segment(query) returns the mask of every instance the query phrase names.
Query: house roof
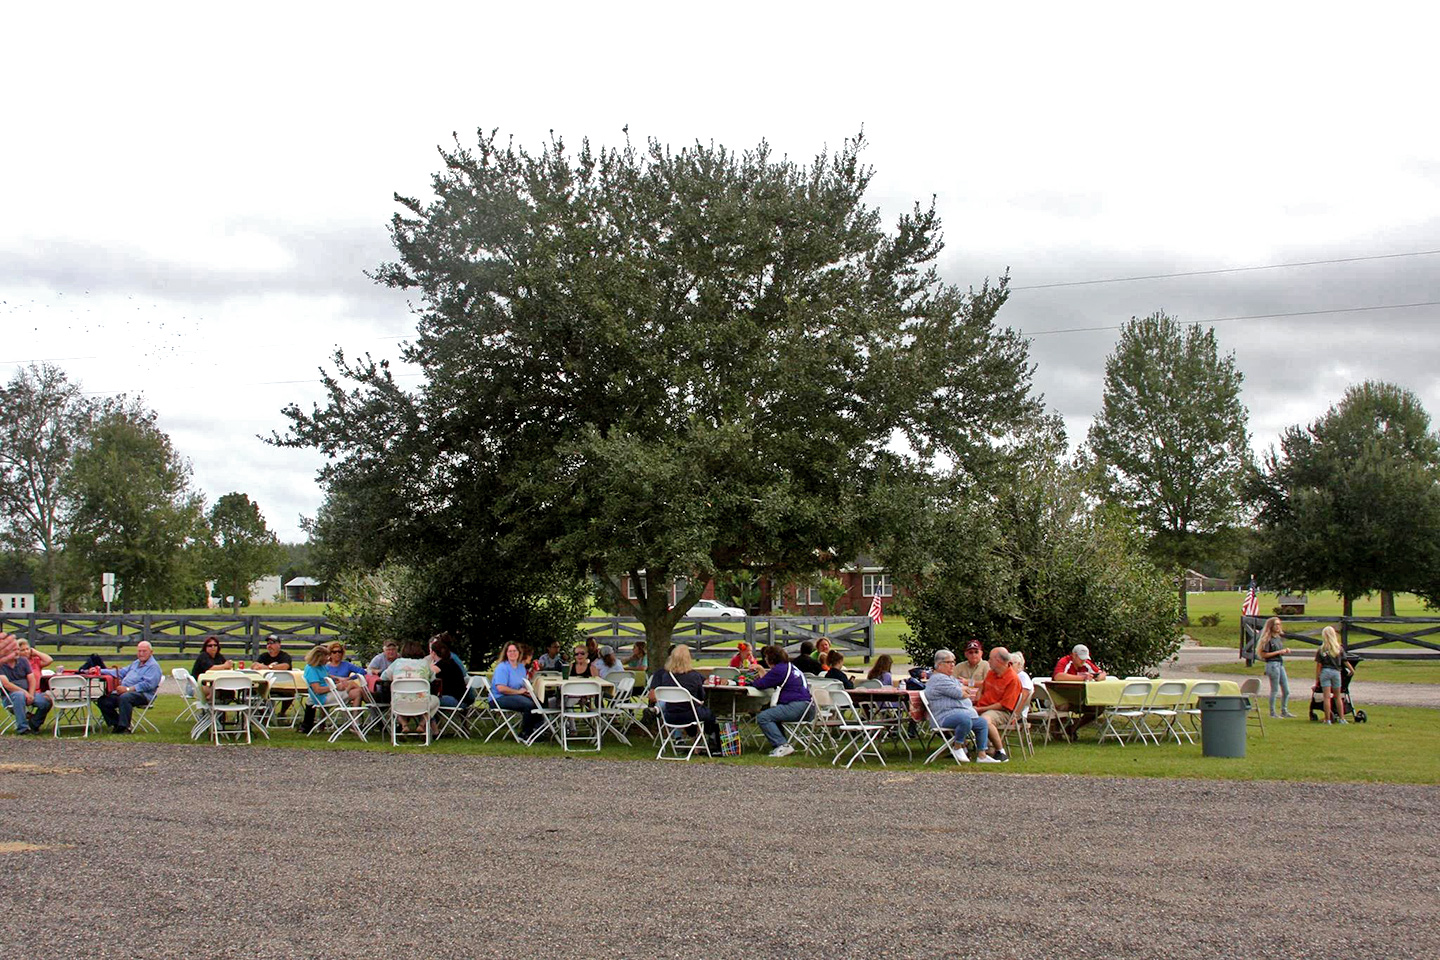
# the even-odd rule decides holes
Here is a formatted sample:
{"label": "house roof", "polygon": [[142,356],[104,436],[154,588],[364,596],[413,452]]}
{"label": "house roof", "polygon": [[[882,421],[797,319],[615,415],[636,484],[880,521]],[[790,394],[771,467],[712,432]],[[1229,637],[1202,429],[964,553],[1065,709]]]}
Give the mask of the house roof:
{"label": "house roof", "polygon": [[292,579],[284,584],[285,587],[298,586],[296,587],[319,586],[324,582],[308,577],[299,576]]}
{"label": "house roof", "polygon": [[0,593],[7,594],[34,594],[33,580],[28,573],[20,573],[8,578],[0,579]]}

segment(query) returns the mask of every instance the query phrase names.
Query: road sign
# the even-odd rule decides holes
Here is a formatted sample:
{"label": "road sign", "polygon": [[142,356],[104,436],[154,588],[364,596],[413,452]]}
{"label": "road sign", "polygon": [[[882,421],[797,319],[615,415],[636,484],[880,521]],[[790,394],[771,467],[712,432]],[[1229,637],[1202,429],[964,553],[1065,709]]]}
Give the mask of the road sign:
{"label": "road sign", "polygon": [[111,572],[104,572],[102,575],[102,585],[112,585],[115,583],[116,577],[115,573]]}
{"label": "road sign", "polygon": [[114,600],[116,593],[116,588],[113,583],[105,583],[102,587],[101,593],[103,601],[108,604]]}

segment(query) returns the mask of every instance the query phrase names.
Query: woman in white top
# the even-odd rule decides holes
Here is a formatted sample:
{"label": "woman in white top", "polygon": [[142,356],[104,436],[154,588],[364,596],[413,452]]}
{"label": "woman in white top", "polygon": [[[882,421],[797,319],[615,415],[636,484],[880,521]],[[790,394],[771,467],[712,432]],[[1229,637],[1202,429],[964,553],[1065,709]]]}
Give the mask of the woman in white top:
{"label": "woman in white top", "polygon": [[[399,679],[423,679],[429,684],[436,675],[436,667],[427,655],[426,646],[414,639],[405,641],[399,658],[391,662],[381,673],[380,679],[389,682]],[[431,719],[432,735],[435,731],[433,718],[439,707],[439,698],[431,693],[392,696],[392,704],[397,700],[419,700],[423,695],[427,705],[427,714]],[[419,724],[407,718],[400,720],[403,732],[416,732]]]}
{"label": "woman in white top", "polygon": [[1016,651],[1010,653],[1009,660],[1016,670],[1017,676],[1023,689],[1033,695],[1034,689],[1034,684],[1033,680],[1025,670],[1025,658],[1022,652]]}

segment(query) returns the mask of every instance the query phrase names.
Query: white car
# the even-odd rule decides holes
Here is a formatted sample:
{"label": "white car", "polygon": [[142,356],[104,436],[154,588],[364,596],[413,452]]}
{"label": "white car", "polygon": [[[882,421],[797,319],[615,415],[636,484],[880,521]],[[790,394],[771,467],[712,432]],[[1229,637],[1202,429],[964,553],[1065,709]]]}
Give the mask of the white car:
{"label": "white car", "polygon": [[702,599],[695,602],[685,615],[686,617],[703,618],[713,617],[746,618],[746,612],[739,608],[725,605],[715,600],[707,599]]}

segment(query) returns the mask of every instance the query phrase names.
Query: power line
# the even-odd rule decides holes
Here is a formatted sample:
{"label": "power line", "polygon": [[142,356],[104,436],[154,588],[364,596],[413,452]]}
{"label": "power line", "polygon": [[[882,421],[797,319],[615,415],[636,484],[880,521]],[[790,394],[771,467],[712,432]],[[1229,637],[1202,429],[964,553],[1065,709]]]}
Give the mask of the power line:
{"label": "power line", "polygon": [[1320,265],[1328,265],[1432,255],[1440,254],[1440,250],[1428,250],[1411,252],[1272,264],[1149,275],[1048,283],[1010,287],[1010,291],[1021,291],[1163,279],[1191,277]]}
{"label": "power line", "polygon": [[[1188,325],[1248,320],[1283,318],[1336,314],[1435,306],[1440,306],[1440,301],[1426,301],[1402,304],[1375,305],[1345,308],[1214,318],[1179,322]],[[1021,331],[1024,336],[1031,337],[1055,334],[1117,330],[1122,329],[1123,324],[1108,325],[1037,331],[1028,333]]]}

